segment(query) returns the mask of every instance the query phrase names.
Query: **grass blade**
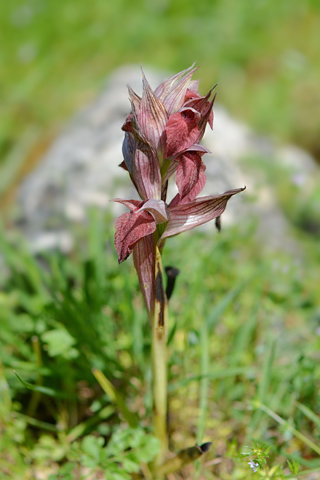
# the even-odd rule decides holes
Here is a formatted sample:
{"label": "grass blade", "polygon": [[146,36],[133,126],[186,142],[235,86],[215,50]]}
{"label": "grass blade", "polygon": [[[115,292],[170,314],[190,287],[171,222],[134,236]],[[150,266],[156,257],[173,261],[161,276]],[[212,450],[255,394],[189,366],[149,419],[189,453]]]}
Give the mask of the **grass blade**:
{"label": "grass blade", "polygon": [[242,281],[228,292],[222,299],[214,308],[207,318],[206,322],[208,329],[214,327],[218,321],[220,317],[225,311],[227,308],[235,299],[247,283],[247,281]]}
{"label": "grass blade", "polygon": [[260,410],[264,412],[272,418],[278,423],[281,425],[285,426],[290,432],[300,440],[307,445],[319,455],[320,455],[320,447],[317,445],[303,434],[293,427],[286,421],[270,409],[265,405],[261,403],[259,406]]}
{"label": "grass blade", "polygon": [[129,411],[122,396],[121,395],[104,375],[100,370],[96,369],[92,369],[93,374],[102,388],[109,397],[111,401],[115,404],[131,428],[137,428],[138,424],[138,420],[137,420],[136,416]]}
{"label": "grass blade", "polygon": [[71,443],[72,442],[84,434],[87,430],[103,420],[105,420],[111,416],[115,411],[114,406],[108,405],[101,409],[97,414],[74,427],[68,434],[66,438],[67,442]]}
{"label": "grass blade", "polygon": [[[207,411],[208,403],[208,394],[209,380],[208,376],[209,372],[210,357],[209,352],[208,329],[207,323],[205,321],[201,328],[200,333],[201,355],[201,372],[200,389],[199,412],[199,419],[197,433],[197,444],[200,444],[202,442],[205,432],[205,427]],[[196,466],[195,477],[196,480],[199,476],[199,462],[197,462]]]}
{"label": "grass blade", "polygon": [[[269,347],[263,361],[261,378],[258,387],[257,395],[260,403],[266,402],[268,389],[271,381],[273,363],[274,361],[276,340],[269,341]],[[257,410],[253,413],[249,430],[251,432],[250,435],[252,435],[252,433],[257,427],[262,417],[261,411]]]}
{"label": "grass blade", "polygon": [[28,389],[32,391],[38,392],[51,397],[60,398],[70,399],[73,397],[69,394],[66,394],[66,393],[55,390],[51,388],[32,384],[23,380],[19,374],[15,371],[14,372],[15,374],[18,379],[23,386]]}
{"label": "grass blade", "polygon": [[205,322],[202,327],[200,332],[201,354],[201,375],[200,386],[199,419],[197,435],[197,441],[199,444],[202,442],[205,430],[205,424],[207,407],[207,403],[209,380],[208,376],[209,374],[209,351],[208,330],[207,325]]}
{"label": "grass blade", "polygon": [[199,375],[190,377],[179,381],[175,383],[171,383],[168,389],[171,393],[181,388],[186,386],[190,383],[196,381],[201,381],[204,377],[210,380],[223,379],[221,378],[231,377],[239,375],[246,375],[252,377],[256,375],[256,370],[252,367],[235,367],[231,368],[223,368],[214,370],[210,372],[205,375]]}
{"label": "grass blade", "polygon": [[317,425],[318,428],[320,428],[320,418],[310,409],[306,406],[300,403],[301,402],[296,402],[297,408],[308,418]]}
{"label": "grass blade", "polygon": [[64,430],[63,428],[59,428],[59,427],[53,424],[39,420],[36,419],[27,415],[23,414],[19,412],[13,412],[12,415],[14,418],[23,420],[24,421],[30,425],[37,428],[48,431],[57,432],[63,432]]}

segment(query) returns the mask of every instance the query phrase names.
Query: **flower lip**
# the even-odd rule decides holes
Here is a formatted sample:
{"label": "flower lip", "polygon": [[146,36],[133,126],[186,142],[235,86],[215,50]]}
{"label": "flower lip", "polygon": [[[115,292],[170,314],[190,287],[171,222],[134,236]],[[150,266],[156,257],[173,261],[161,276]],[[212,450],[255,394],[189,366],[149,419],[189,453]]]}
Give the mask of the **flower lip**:
{"label": "flower lip", "polygon": [[164,201],[161,200],[151,199],[143,201],[139,200],[127,200],[119,198],[114,198],[109,201],[120,203],[124,205],[129,208],[132,213],[137,213],[145,211],[149,212],[154,218],[157,224],[163,223],[168,221],[169,217],[169,211],[167,206]]}

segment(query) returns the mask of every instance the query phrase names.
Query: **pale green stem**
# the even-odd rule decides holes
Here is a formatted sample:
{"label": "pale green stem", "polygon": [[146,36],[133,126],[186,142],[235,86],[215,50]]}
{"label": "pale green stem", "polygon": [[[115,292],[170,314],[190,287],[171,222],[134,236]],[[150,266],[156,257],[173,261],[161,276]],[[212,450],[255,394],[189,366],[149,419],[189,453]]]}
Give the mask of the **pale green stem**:
{"label": "pale green stem", "polygon": [[153,314],[151,315],[152,333],[152,361],[153,383],[154,419],[154,433],[160,442],[160,451],[156,461],[156,466],[162,463],[168,447],[167,432],[167,333],[168,329],[167,306],[167,301],[163,283],[163,274],[161,256],[160,250],[156,246],[155,290],[155,306]]}
{"label": "pale green stem", "polygon": [[[33,391],[30,402],[28,407],[27,414],[29,417],[33,417],[38,405],[39,401],[41,397],[41,393],[37,391]],[[31,340],[32,341],[32,345],[36,358],[37,365],[39,369],[42,367],[42,358],[40,344],[38,336],[34,335]],[[39,373],[38,376],[36,385],[41,386],[42,384],[42,377]]]}
{"label": "pale green stem", "polygon": [[211,443],[206,443],[200,446],[196,445],[192,447],[185,449],[181,451],[174,457],[170,459],[158,467],[155,471],[157,478],[161,478],[161,476],[178,471],[186,465],[195,461],[204,453],[208,450]]}
{"label": "pale green stem", "polygon": [[131,428],[137,428],[138,424],[138,420],[136,416],[131,412],[129,410],[126,405],[125,401],[120,393],[111,383],[99,369],[93,369],[92,372],[102,388],[109,397],[112,402],[116,405],[126,421]]}
{"label": "pale green stem", "polygon": [[[209,371],[209,348],[208,331],[208,327],[206,322],[204,322],[201,328],[200,333],[201,355],[201,371],[200,392],[199,419],[198,426],[197,439],[197,443],[200,444],[203,439],[205,431],[205,426],[207,411],[208,397],[209,377],[208,379]],[[198,461],[195,467],[195,471],[194,478],[195,480],[199,478],[200,472],[199,468],[200,466]]]}

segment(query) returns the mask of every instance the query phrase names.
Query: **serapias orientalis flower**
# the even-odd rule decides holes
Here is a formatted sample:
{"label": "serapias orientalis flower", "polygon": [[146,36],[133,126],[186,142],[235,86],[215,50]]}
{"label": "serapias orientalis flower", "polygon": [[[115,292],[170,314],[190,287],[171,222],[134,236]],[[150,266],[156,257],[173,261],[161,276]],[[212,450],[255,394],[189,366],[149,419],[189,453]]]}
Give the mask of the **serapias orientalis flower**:
{"label": "serapias orientalis flower", "polygon": [[132,109],[122,128],[126,132],[123,147],[124,162],[120,165],[128,171],[132,180],[142,200],[153,199],[161,199],[165,201],[166,192],[165,187],[169,178],[178,170],[180,176],[184,176],[184,170],[193,166],[193,177],[199,177],[199,181],[204,185],[205,181],[204,172],[205,168],[201,160],[202,155],[209,151],[199,144],[204,134],[207,122],[212,128],[213,122],[213,116],[212,107],[216,96],[210,101],[212,89],[204,98],[197,93],[198,82],[190,80],[196,68],[191,68],[183,71],[164,82],[153,92],[143,72],[142,74],[143,90],[141,99],[129,86],[129,93]]}
{"label": "serapias orientalis flower", "polygon": [[[205,166],[201,157],[209,151],[200,144],[207,124],[213,127],[213,107],[215,96],[211,99],[213,88],[205,97],[198,94],[198,81],[191,80],[196,69],[192,66],[165,81],[153,92],[143,72],[142,74],[143,90],[141,99],[129,86],[129,95],[132,109],[123,126],[125,137],[123,144],[123,152],[124,160],[120,166],[127,170],[141,200],[132,200],[114,199],[126,206],[130,210],[116,219],[115,245],[118,255],[119,263],[124,262],[133,251],[134,263],[149,315],[153,309],[155,293],[155,251],[156,245],[161,249],[167,238],[196,227],[221,216],[230,198],[245,189],[245,187],[231,190],[219,195],[196,197],[204,188],[206,180]],[[178,194],[167,204],[167,187],[169,179],[174,173]]]}

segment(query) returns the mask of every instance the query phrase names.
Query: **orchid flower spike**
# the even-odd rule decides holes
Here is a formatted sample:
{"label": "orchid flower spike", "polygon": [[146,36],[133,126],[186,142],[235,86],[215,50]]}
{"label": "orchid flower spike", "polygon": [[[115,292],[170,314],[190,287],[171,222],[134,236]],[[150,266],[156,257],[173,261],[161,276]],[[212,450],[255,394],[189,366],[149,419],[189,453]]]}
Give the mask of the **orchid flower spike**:
{"label": "orchid flower spike", "polygon": [[[148,312],[152,312],[155,298],[155,248],[162,248],[167,238],[196,227],[221,216],[230,198],[245,189],[245,187],[231,190],[219,195],[197,197],[204,187],[206,182],[205,167],[202,156],[209,151],[200,144],[207,124],[213,128],[213,106],[216,95],[212,96],[213,88],[203,97],[198,92],[198,82],[191,79],[197,69],[192,66],[165,81],[153,91],[142,72],[143,91],[141,98],[129,87],[131,110],[122,127],[125,132],[122,167],[127,170],[141,200],[114,199],[130,209],[116,220],[115,246],[118,254],[119,263],[124,262],[133,251],[135,265]],[[168,181],[174,174],[178,192],[174,198],[167,204],[167,191]]]}

